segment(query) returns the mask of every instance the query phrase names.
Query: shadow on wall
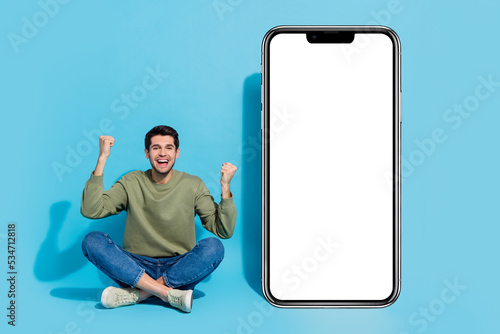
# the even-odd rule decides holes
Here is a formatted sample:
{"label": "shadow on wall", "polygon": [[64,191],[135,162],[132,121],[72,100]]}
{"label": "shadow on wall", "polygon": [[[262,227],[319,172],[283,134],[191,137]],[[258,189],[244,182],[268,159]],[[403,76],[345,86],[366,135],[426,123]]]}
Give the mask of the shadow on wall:
{"label": "shadow on wall", "polygon": [[244,276],[247,282],[254,291],[262,296],[261,283],[261,157],[260,106],[261,100],[260,93],[261,77],[260,73],[254,73],[245,79],[243,87],[243,116],[242,161],[242,220],[242,254],[244,270]]}
{"label": "shadow on wall", "polygon": [[[88,220],[81,225],[86,227],[75,240],[72,245],[63,250],[59,249],[59,236],[64,224],[67,224],[67,216],[71,206],[70,201],[61,201],[53,204],[49,210],[50,225],[47,235],[38,252],[34,268],[34,275],[40,281],[55,281],[63,278],[77,271],[90,262],[83,256],[81,245],[83,240],[87,234],[93,231],[101,231],[109,234],[118,244],[122,243],[124,233],[126,214],[125,212],[95,221]],[[93,296],[99,296],[103,288],[56,288],[51,291],[51,295],[59,298],[83,300]],[[116,285],[112,280],[99,270],[95,268],[99,278],[103,286]],[[200,224],[196,224],[196,236],[203,235],[204,231]],[[196,298],[200,298],[204,295],[200,290],[196,290]],[[210,280],[211,276],[209,276],[201,283],[205,283]],[[80,210],[79,207],[72,210]],[[99,298],[90,298],[98,300]]]}
{"label": "shadow on wall", "polygon": [[[50,208],[50,226],[47,235],[38,252],[34,268],[34,275],[40,281],[54,281],[62,278],[78,270],[88,263],[89,263],[82,253],[81,244],[85,236],[90,232],[97,230],[104,231],[115,239],[119,241],[123,239],[124,223],[125,219],[123,215],[119,215],[106,218],[101,221],[98,226],[92,222],[87,222],[87,228],[77,237],[72,245],[63,250],[59,250],[58,243],[59,234],[64,224],[67,223],[66,218],[72,203],[65,201],[61,201],[53,204]],[[99,272],[99,278],[105,284],[109,283],[109,278],[105,275]]]}
{"label": "shadow on wall", "polygon": [[[72,273],[77,271],[89,262],[82,253],[81,244],[85,236],[89,233],[96,230],[108,233],[119,245],[123,239],[125,220],[125,215],[121,214],[101,219],[96,223],[89,221],[83,226],[87,226],[75,240],[72,245],[61,251],[58,246],[59,235],[63,227],[63,224],[67,224],[67,215],[72,203],[68,201],[61,201],[55,203],[51,206],[49,211],[50,225],[47,235],[38,252],[34,268],[34,275],[40,281],[54,281],[63,278]],[[99,271],[99,280],[106,285],[112,282],[106,275]],[[81,210],[78,206],[77,211]],[[82,183],[82,191],[84,185]]]}

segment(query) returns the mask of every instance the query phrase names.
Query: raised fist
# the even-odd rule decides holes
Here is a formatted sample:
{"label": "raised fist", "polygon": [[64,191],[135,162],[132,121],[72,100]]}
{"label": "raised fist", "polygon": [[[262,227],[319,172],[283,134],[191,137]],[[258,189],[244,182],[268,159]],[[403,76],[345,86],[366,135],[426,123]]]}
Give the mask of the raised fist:
{"label": "raised fist", "polygon": [[232,164],[228,162],[227,162],[223,164],[221,170],[221,181],[220,181],[222,185],[226,185],[229,184],[237,169],[237,167]]}
{"label": "raised fist", "polygon": [[100,136],[99,139],[100,157],[108,158],[106,157],[108,157],[110,153],[110,149],[113,145],[115,141],[115,139],[111,136]]}

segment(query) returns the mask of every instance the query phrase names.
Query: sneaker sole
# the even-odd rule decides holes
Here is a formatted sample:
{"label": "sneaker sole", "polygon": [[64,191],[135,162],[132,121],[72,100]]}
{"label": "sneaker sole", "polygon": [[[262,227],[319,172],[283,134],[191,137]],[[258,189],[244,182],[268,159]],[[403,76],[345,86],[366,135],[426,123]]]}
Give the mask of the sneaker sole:
{"label": "sneaker sole", "polygon": [[186,305],[188,309],[188,310],[185,312],[190,313],[192,309],[193,295],[193,291],[191,290],[190,289],[188,295],[189,301],[187,305]]}

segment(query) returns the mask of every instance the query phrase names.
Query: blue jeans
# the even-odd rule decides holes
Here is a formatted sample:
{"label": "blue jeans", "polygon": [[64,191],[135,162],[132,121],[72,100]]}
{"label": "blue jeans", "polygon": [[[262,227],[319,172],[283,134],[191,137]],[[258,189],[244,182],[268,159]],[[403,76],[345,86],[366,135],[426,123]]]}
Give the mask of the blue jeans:
{"label": "blue jeans", "polygon": [[134,254],[127,251],[113,241],[107,234],[100,232],[91,232],[83,239],[82,248],[84,256],[104,273],[112,279],[121,287],[134,287],[145,272],[155,280],[162,276],[169,287],[184,290],[191,290],[217,268],[224,256],[224,249],[222,243],[219,239],[212,237],[200,240],[191,251],[177,256],[165,258],[153,258]]}

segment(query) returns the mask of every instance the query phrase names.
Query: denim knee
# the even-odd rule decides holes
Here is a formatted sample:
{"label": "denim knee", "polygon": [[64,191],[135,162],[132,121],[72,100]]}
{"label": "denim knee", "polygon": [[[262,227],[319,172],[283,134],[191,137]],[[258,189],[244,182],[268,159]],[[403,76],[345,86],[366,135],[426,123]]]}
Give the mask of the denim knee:
{"label": "denim knee", "polygon": [[106,240],[108,236],[108,235],[102,232],[97,231],[93,231],[93,232],[88,233],[85,237],[82,242],[82,250],[84,255],[88,258],[88,254],[95,250],[100,245],[104,242],[108,242]]}
{"label": "denim knee", "polygon": [[203,247],[206,256],[209,257],[213,258],[217,262],[221,262],[224,257],[224,247],[221,241],[217,238],[213,237],[209,237],[209,238],[202,239],[199,243],[199,245]]}

